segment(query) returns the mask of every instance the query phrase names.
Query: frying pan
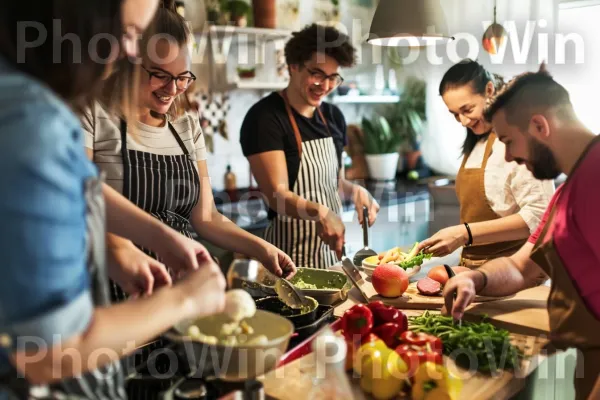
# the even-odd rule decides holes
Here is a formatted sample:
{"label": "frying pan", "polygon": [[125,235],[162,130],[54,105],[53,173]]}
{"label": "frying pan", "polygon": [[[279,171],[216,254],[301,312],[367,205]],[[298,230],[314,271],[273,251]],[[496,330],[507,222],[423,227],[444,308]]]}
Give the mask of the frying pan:
{"label": "frying pan", "polygon": [[237,346],[215,345],[206,343],[190,337],[187,332],[192,324],[196,325],[203,334],[210,336],[219,336],[219,330],[223,324],[229,322],[228,317],[224,314],[210,316],[195,320],[182,321],[164,334],[164,338],[169,341],[180,362],[190,366],[195,376],[212,377],[225,381],[238,382],[257,377],[276,368],[277,364],[286,351],[291,337],[294,331],[294,326],[289,320],[276,314],[261,310],[257,310],[255,316],[245,320],[254,330],[254,335],[265,335],[268,340],[266,345],[251,346],[245,345]]}
{"label": "frying pan", "polygon": [[277,296],[269,296],[255,301],[258,310],[263,310],[278,314],[284,317],[293,323],[294,327],[296,328],[305,326],[315,322],[319,303],[313,298],[309,296],[306,296],[307,300],[312,301],[312,306],[308,311],[304,312],[287,307]]}

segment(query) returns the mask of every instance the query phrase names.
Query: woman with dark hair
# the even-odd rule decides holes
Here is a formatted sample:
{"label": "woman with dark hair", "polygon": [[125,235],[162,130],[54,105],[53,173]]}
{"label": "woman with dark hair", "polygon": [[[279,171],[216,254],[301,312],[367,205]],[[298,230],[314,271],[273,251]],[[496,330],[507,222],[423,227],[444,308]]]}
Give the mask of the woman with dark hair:
{"label": "woman with dark hair", "polygon": [[498,140],[492,129],[492,125],[484,119],[483,114],[487,101],[505,84],[500,76],[492,74],[476,61],[466,59],[451,67],[440,82],[439,92],[449,111],[468,131],[463,147],[463,161],[456,178],[456,190],[460,205],[460,225],[442,229],[430,238],[420,243],[420,249],[427,249],[436,256],[444,256],[463,246],[461,264],[468,267],[478,267],[487,260],[513,254],[523,245],[531,233],[535,231],[554,191],[553,181],[537,181],[524,165],[519,165],[515,162],[506,162],[504,144]]}
{"label": "woman with dark hair", "polygon": [[[86,147],[89,155],[106,175],[107,183],[142,209],[191,239],[193,231],[220,247],[255,258],[276,275],[292,276],[296,268],[287,255],[271,244],[243,230],[218,212],[215,206],[207,167],[205,143],[197,114],[185,111],[186,91],[196,78],[191,71],[191,49],[192,34],[185,19],[175,11],[174,1],[164,1],[140,41],[141,69],[138,82],[135,117],[128,120],[124,116],[123,110],[106,107],[120,97],[119,88],[123,86],[123,79],[130,79],[131,64],[125,59],[120,73],[116,73],[105,84],[103,102],[96,102],[84,123],[86,131]],[[108,241],[110,246],[117,249],[121,260],[144,259],[151,265],[156,264],[154,252],[145,251],[151,257],[145,257],[132,242],[109,234]],[[130,294],[136,294],[140,291],[151,291],[152,287],[124,285],[118,279],[113,286],[113,300],[122,301]],[[162,280],[170,278],[158,275]],[[124,270],[127,263],[123,260]],[[132,281],[126,278],[126,284]]]}
{"label": "woman with dark hair", "polygon": [[[224,306],[224,278],[201,245],[183,236],[140,210],[102,182],[93,164],[87,159],[83,145],[84,137],[79,119],[74,112],[95,98],[112,63],[120,56],[137,56],[136,39],[149,23],[157,6],[156,0],[45,0],[41,1],[3,1],[0,25],[0,175],[0,253],[2,257],[0,287],[0,398],[30,398],[32,385],[47,398],[125,399],[122,368],[118,360],[183,319],[220,312]],[[160,289],[154,295],[111,307],[105,261],[105,222],[112,232],[139,242],[161,255],[172,268],[198,269],[173,286]]]}

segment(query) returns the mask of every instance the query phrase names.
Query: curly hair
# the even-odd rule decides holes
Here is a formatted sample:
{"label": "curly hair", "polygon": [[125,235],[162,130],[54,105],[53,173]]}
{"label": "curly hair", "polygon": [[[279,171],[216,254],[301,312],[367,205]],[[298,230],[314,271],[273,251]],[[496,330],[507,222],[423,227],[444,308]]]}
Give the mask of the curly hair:
{"label": "curly hair", "polygon": [[542,113],[550,109],[554,111],[558,117],[564,120],[571,120],[576,119],[568,91],[563,86],[556,82],[543,64],[537,72],[526,72],[514,78],[490,99],[484,111],[485,120],[491,121],[494,115],[501,109],[506,109],[507,123],[517,126],[522,130],[526,130],[532,113]]}
{"label": "curly hair", "polygon": [[333,27],[312,24],[299,31],[292,34],[293,37],[288,41],[285,47],[285,56],[287,65],[300,65],[310,60],[315,53],[322,53],[335,59],[338,64],[343,67],[351,67],[356,63],[355,56],[356,51],[347,35],[343,34]]}

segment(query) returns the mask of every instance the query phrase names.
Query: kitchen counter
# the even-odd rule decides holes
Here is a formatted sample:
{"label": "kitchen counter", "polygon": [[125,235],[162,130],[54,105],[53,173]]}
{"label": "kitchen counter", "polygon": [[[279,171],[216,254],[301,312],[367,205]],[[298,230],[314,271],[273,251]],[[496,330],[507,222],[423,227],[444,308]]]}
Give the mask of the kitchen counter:
{"label": "kitchen counter", "polygon": [[[460,397],[462,399],[508,399],[521,392],[527,383],[530,376],[547,357],[543,350],[547,342],[546,336],[542,335],[531,336],[516,329],[511,331],[511,337],[514,342],[525,350],[526,354],[530,356],[524,360],[520,369],[512,373],[505,371],[496,376],[469,373],[456,367],[452,360],[447,359],[447,367],[453,371],[457,371],[463,379],[463,387]],[[313,389],[313,379],[316,373],[316,360],[312,353],[273,371],[261,378],[267,396],[281,400],[306,399],[312,398],[310,394]],[[356,298],[351,295],[350,300],[336,307],[336,315],[341,316],[344,310],[356,302]],[[361,392],[357,379],[351,379],[352,388],[357,398],[369,398]],[[411,281],[425,274],[431,266],[440,263],[440,258],[429,262],[418,276],[412,277]],[[424,310],[412,310],[401,310],[408,315],[420,315]],[[547,290],[540,289],[541,296]]]}
{"label": "kitchen counter", "polygon": [[[249,231],[260,231],[266,228],[268,224],[268,214],[263,195],[256,189],[240,189],[233,193],[214,191],[214,195],[216,207],[220,212],[242,228]],[[367,188],[382,208],[391,207],[430,199],[427,185],[398,180],[390,182],[356,181],[355,183]],[[351,202],[345,202],[342,209],[346,214],[355,211],[354,206]]]}

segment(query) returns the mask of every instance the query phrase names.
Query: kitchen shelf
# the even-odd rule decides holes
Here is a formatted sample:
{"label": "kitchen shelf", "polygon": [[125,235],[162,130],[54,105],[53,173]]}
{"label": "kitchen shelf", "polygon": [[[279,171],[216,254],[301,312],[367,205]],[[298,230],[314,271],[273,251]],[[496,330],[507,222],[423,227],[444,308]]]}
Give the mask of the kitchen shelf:
{"label": "kitchen shelf", "polygon": [[286,88],[289,82],[266,82],[247,80],[249,81],[242,80],[233,84],[233,87],[238,89],[259,90],[281,90]]}
{"label": "kitchen shelf", "polygon": [[339,104],[377,104],[392,103],[396,103],[400,100],[400,96],[396,95],[359,95],[361,96],[353,95],[347,95],[343,96],[337,95],[332,97],[331,102]]}
{"label": "kitchen shelf", "polygon": [[249,27],[239,27],[228,25],[211,25],[209,28],[195,33],[197,37],[216,35],[219,41],[227,37],[234,37],[247,36],[248,43],[257,42],[264,42],[282,40],[288,39],[291,35],[293,31],[278,29],[273,29]]}

